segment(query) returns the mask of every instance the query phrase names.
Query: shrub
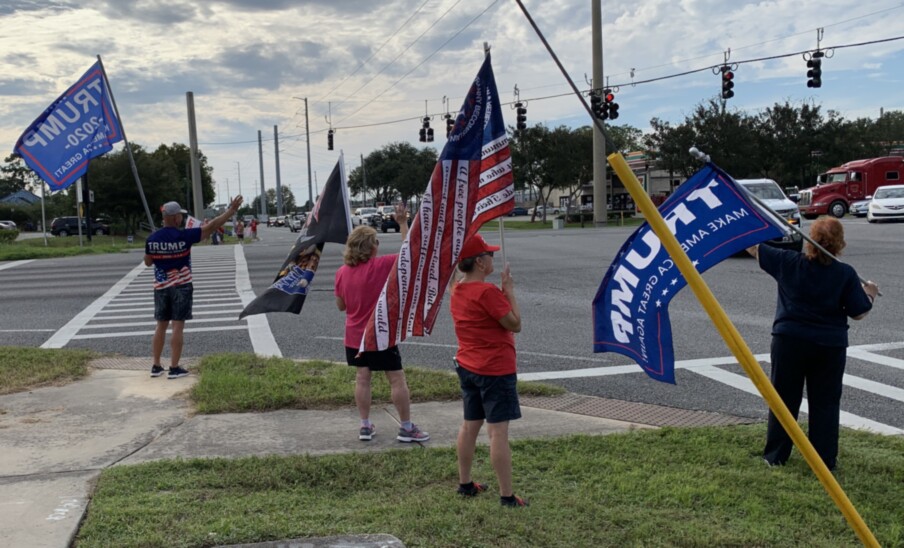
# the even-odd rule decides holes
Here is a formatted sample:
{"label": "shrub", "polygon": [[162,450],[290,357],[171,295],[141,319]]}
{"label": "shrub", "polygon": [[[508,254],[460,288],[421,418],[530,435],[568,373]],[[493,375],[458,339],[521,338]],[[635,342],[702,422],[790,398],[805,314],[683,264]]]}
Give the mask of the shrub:
{"label": "shrub", "polygon": [[15,241],[19,234],[19,230],[0,230],[0,243],[9,243]]}

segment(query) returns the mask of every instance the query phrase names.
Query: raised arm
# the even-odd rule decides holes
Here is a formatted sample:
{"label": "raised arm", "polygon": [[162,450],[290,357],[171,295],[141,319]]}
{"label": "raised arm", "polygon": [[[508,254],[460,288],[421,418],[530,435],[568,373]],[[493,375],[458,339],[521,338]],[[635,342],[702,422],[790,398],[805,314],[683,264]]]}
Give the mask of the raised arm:
{"label": "raised arm", "polygon": [[510,266],[507,262],[501,274],[501,287],[504,295],[510,303],[512,310],[505,316],[499,319],[499,323],[506,329],[515,333],[519,333],[522,327],[521,323],[520,310],[514,292],[514,286],[513,279],[510,272]]}
{"label": "raised arm", "polygon": [[243,202],[243,197],[240,195],[233,199],[226,211],[222,214],[201,227],[202,235],[202,240],[207,238],[226,223],[230,219],[235,216],[238,210],[241,206]]}

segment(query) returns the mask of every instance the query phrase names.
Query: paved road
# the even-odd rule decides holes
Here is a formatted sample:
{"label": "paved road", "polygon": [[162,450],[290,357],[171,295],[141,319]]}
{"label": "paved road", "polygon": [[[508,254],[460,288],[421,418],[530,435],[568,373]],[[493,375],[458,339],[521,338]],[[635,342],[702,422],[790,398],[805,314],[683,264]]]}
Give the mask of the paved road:
{"label": "paved road", "polygon": [[[512,267],[525,325],[517,340],[521,378],[545,379],[582,394],[764,418],[765,407],[690,291],[683,291],[670,305],[678,370],[676,386],[653,382],[627,358],[614,354],[591,354],[590,303],[606,268],[631,228],[612,228],[577,231],[508,231],[505,237],[506,251]],[[133,356],[147,356],[153,323],[148,271],[140,267],[140,252],[113,256],[68,258],[0,265],[0,290],[6,310],[0,319],[0,345],[83,347]],[[248,283],[257,295],[268,286],[295,236],[285,229],[261,227],[263,241],[241,247],[227,246],[196,248],[194,260],[198,290],[196,319],[187,328],[186,356],[198,356],[221,351],[248,351],[292,357],[342,360],[343,315],[335,309],[331,282],[341,262],[341,246],[327,244],[312,292],[301,315],[274,314],[254,318],[252,326],[236,319],[244,302],[251,298]],[[904,282],[898,272],[904,247],[904,224],[868,225],[865,220],[845,219],[849,246],[843,257],[864,276],[879,282],[884,295],[866,321],[854,322],[850,331],[851,349],[843,404],[845,424],[890,433],[904,433],[904,332],[904,309],[900,305]],[[734,323],[768,372],[769,331],[775,306],[775,284],[748,258],[725,260],[704,277]],[[448,314],[441,315],[431,337],[414,339],[401,345],[406,363],[449,370],[456,343]],[[391,252],[400,241],[398,235],[380,234],[382,252]],[[484,233],[490,241],[498,241],[497,232]]]}

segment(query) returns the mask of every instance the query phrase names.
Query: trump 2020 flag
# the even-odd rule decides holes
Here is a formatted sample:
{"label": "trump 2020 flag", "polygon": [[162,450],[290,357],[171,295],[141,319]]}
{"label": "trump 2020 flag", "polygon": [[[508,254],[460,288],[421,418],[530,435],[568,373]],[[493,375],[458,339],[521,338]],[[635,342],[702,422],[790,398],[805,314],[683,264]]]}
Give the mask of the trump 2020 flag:
{"label": "trump 2020 flag", "polygon": [[113,111],[102,67],[98,60],[80,79],[49,106],[22,134],[15,145],[14,152],[22,157],[26,164],[33,170],[55,191],[67,188],[87,171],[89,160],[111,150],[113,144],[123,139],[121,127]]}
{"label": "trump 2020 flag", "polygon": [[299,236],[279,271],[273,284],[266,291],[249,303],[241,313],[239,319],[249,315],[272,312],[289,312],[298,314],[302,308],[320,260],[321,253],[325,242],[345,244],[351,229],[351,224],[343,159],[340,155],[340,160],[334,168],[312,210],[308,216]]}
{"label": "trump 2020 flag", "polygon": [[[651,378],[674,384],[674,359],[668,305],[675,294],[686,285],[686,281],[648,223],[643,223],[623,245],[606,274],[593,301],[594,352],[616,352],[634,359]],[[683,184],[658,208],[668,226],[696,268],[701,273],[734,254],[758,243],[785,235],[789,230],[788,226],[750,201],[745,192],[729,175],[712,164],[708,164]]]}
{"label": "trump 2020 flag", "polygon": [[394,346],[409,336],[422,336],[430,333],[440,309],[446,286],[458,261],[463,243],[487,221],[510,212],[514,206],[514,186],[509,146],[490,58],[488,54],[466,97],[447,142],[441,153],[423,197],[422,203],[365,330],[361,345],[361,351],[381,350]]}

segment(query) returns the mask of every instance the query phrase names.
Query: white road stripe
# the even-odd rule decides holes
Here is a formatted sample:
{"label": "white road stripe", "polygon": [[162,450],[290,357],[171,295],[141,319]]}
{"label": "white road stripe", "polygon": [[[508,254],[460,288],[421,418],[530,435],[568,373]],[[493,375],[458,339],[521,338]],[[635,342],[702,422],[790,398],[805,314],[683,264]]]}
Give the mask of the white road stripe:
{"label": "white road stripe", "polygon": [[[720,369],[716,367],[701,367],[695,369],[694,372],[721,383],[754,395],[760,396],[759,392],[748,377]],[[843,411],[840,411],[840,423],[844,426],[862,430],[866,430],[889,435],[904,435],[904,430],[887,425]],[[808,412],[808,400],[803,398],[800,411],[806,413]]]}
{"label": "white road stripe", "polygon": [[97,299],[73,318],[46,341],[40,348],[62,348],[72,340],[78,331],[85,325],[102,309],[141,273],[147,268],[142,262],[116,283],[103,295]]}
{"label": "white road stripe", "polygon": [[[122,337],[141,336],[145,337],[153,335],[155,332],[153,329],[148,331],[119,332],[113,333],[106,333],[79,335],[75,335],[70,339],[90,339],[107,338]],[[219,326],[217,327],[185,328],[184,333],[204,332],[233,330],[245,330],[246,326]]]}
{"label": "white road stripe", "polygon": [[879,364],[898,369],[904,370],[904,360],[898,359],[869,352],[856,347],[852,347],[848,349],[847,355],[854,358]]}
{"label": "white road stripe", "polygon": [[4,270],[12,268],[26,264],[35,260],[33,259],[29,260],[18,260],[7,262],[0,264],[0,270]]}
{"label": "white road stripe", "polygon": [[[140,319],[154,319],[153,311],[148,309],[138,309],[135,311],[143,311],[143,314],[131,314],[108,316],[95,316],[91,321],[110,321],[117,320]],[[222,310],[200,311],[193,310],[193,315],[222,315],[231,317],[233,319],[237,319],[238,314],[242,311],[241,307],[233,310]],[[193,305],[193,309],[198,307]],[[229,315],[234,313],[234,317]]]}
{"label": "white road stripe", "polygon": [[[149,299],[144,301],[122,302],[116,301],[106,305],[106,308],[110,309],[113,308],[133,306],[141,304],[153,305],[153,299]],[[231,297],[208,297],[197,299],[194,302],[203,303],[207,303],[227,301],[240,301],[240,296],[233,296]]]}
{"label": "white road stripe", "polygon": [[[92,323],[82,327],[83,330],[92,329],[107,329],[112,327],[119,328],[149,326],[156,326],[156,321],[151,318],[152,321],[142,322],[96,324]],[[233,317],[222,317],[220,318],[205,318],[199,319],[197,318],[190,320],[191,324],[200,323],[245,321],[246,320],[238,320]]]}
{"label": "white road stripe", "polygon": [[[247,325],[253,348],[255,353],[264,356],[273,356],[282,357],[282,353],[277,344],[270,328],[269,323],[265,314],[258,314],[247,317]],[[242,300],[242,304],[246,306],[256,297],[252,288],[248,271],[247,265],[242,246],[236,245],[234,253],[236,265],[235,274],[235,280],[236,288]]]}

